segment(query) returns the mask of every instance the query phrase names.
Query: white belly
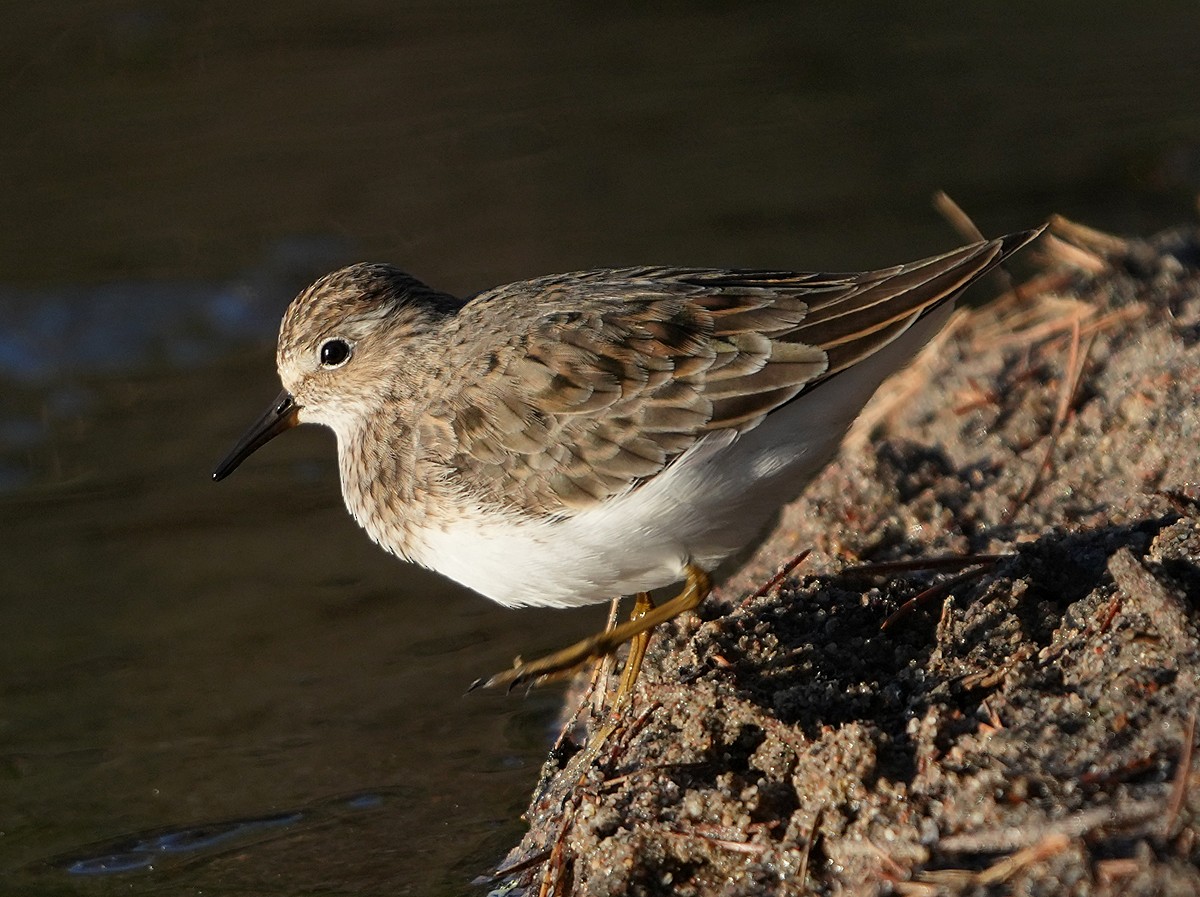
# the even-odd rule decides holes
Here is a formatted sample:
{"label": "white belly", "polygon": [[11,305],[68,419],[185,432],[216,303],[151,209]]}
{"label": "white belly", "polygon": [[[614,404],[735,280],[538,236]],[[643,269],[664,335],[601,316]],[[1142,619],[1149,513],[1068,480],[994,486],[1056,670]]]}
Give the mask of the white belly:
{"label": "white belly", "polygon": [[[778,489],[755,488],[751,481],[774,482],[785,468],[805,482],[809,475],[796,469],[796,457],[782,463],[767,451],[758,451],[760,475],[751,475],[740,440],[731,442],[729,434],[716,434],[657,477],[633,491],[573,517],[550,522],[483,517],[467,518],[439,531],[422,533],[424,543],[412,558],[504,605],[577,606],[667,585],[682,579],[687,562],[711,569],[754,537],[781,503]],[[825,450],[818,461],[803,467],[818,470],[828,454]]]}

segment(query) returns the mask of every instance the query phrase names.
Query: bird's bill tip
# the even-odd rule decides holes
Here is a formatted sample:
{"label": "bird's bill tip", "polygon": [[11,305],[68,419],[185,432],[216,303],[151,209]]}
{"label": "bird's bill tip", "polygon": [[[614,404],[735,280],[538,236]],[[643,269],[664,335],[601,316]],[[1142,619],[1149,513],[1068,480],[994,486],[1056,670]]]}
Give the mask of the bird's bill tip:
{"label": "bird's bill tip", "polygon": [[229,475],[252,453],[279,434],[298,424],[299,407],[290,393],[284,389],[267,410],[246,432],[214,469],[212,476],[214,481],[220,481]]}

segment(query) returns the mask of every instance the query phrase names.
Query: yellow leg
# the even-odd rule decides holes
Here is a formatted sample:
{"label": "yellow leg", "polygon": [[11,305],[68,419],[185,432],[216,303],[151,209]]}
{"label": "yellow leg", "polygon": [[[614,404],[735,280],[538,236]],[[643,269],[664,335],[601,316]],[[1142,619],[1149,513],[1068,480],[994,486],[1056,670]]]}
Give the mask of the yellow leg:
{"label": "yellow leg", "polygon": [[[608,682],[613,662],[613,655],[609,654],[598,659],[595,663],[591,678],[583,697],[569,719],[564,724],[555,740],[553,751],[557,751],[563,743],[574,731],[585,708],[590,708],[591,719],[599,719],[603,713],[608,691]],[[617,597],[611,601],[605,629],[607,631],[616,627],[621,598]]]}
{"label": "yellow leg", "polygon": [[[625,704],[635,685],[649,642],[651,631],[645,630],[630,638],[630,647],[619,685],[612,702],[608,719],[594,730],[587,744],[587,754],[590,758],[585,765],[590,766],[595,757],[622,722]],[[642,592],[637,594],[634,608],[630,616],[630,621],[639,620],[656,607],[648,592]]]}
{"label": "yellow leg", "polygon": [[[590,697],[591,709],[593,716],[598,718],[603,711],[608,690],[608,682],[614,659],[613,654],[607,654],[596,661],[592,676],[587,693]],[[620,597],[611,600],[609,612],[606,623],[605,631],[610,631],[616,627],[619,610]]]}
{"label": "yellow leg", "polygon": [[[625,697],[631,693],[638,676],[650,639],[651,630],[645,630],[631,637],[629,652],[617,691],[612,704],[614,709],[620,706]],[[639,620],[656,607],[648,592],[637,593],[635,605],[630,617],[630,621]]]}
{"label": "yellow leg", "polygon": [[[637,618],[583,640],[567,648],[528,663],[520,662],[511,669],[497,674],[485,681],[480,679],[471,687],[506,687],[510,689],[524,682],[540,682],[552,676],[572,670],[589,659],[602,657],[615,651],[624,643],[662,623],[698,606],[711,590],[711,578],[707,572],[689,563],[685,570],[686,581],[683,589],[678,595],[661,605],[650,608]],[[640,669],[640,656],[636,665]]]}

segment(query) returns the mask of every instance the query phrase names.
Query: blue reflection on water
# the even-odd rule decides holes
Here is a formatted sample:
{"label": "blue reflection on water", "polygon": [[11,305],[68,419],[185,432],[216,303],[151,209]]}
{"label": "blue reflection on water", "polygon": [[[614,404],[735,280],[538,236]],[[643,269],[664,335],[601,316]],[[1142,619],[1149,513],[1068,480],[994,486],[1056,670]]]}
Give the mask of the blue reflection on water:
{"label": "blue reflection on water", "polygon": [[260,265],[228,283],[205,284],[177,281],[113,283],[88,287],[20,288],[0,285],[0,379],[29,384],[40,383],[69,374],[134,370],[153,363],[188,365],[205,362],[249,342],[272,338],[285,305],[300,287],[347,256],[346,245],[325,238],[297,238],[279,242]]}
{"label": "blue reflection on water", "polygon": [[301,809],[285,811],[253,817],[182,827],[174,827],[127,835],[45,861],[42,868],[61,870],[73,875],[107,875],[148,870],[175,862],[192,860],[205,855],[262,841],[297,826],[309,827],[336,820],[347,813],[366,811],[382,806],[387,798],[381,791],[325,800]]}
{"label": "blue reflection on water", "polygon": [[271,317],[278,318],[280,307],[278,298],[266,301],[256,294],[228,286],[210,287],[180,283],[132,283],[49,291],[0,289],[0,377],[28,384],[43,382],[69,374],[133,370],[151,363],[190,364],[205,358],[213,348],[227,349],[230,337],[240,342],[263,338],[271,332]]}
{"label": "blue reflection on water", "polygon": [[151,868],[167,854],[198,854],[258,836],[266,830],[300,822],[304,817],[303,813],[291,813],[193,828],[170,830],[123,844],[113,844],[113,851],[69,861],[63,867],[68,873],[84,875],[109,874]]}

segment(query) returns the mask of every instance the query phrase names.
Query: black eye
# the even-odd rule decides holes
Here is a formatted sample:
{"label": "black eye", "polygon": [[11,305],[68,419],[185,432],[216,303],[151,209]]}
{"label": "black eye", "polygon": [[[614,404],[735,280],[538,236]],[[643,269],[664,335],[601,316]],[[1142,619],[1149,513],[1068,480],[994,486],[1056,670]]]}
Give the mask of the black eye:
{"label": "black eye", "polygon": [[321,367],[329,369],[340,367],[351,357],[351,347],[345,340],[338,338],[328,340],[321,345],[319,353]]}

